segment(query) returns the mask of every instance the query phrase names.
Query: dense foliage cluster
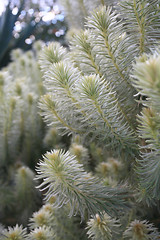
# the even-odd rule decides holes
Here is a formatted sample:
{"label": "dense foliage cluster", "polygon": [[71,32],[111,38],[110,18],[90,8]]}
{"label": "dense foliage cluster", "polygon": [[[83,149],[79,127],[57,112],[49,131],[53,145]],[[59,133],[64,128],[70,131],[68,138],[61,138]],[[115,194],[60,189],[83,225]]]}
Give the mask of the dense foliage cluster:
{"label": "dense foliage cluster", "polygon": [[37,184],[34,180],[35,176],[35,165],[42,154],[48,149],[58,144],[60,137],[57,137],[56,129],[50,128],[46,128],[39,113],[38,102],[40,97],[45,91],[42,81],[42,76],[38,62],[39,55],[43,44],[42,42],[36,42],[34,45],[34,49],[25,53],[19,49],[12,51],[12,62],[0,72],[0,110],[1,114],[0,123],[0,167],[1,179],[0,214],[0,220],[7,224],[15,224],[17,221],[24,224],[28,223],[28,217],[31,217],[32,213],[41,206],[41,193],[35,188]]}
{"label": "dense foliage cluster", "polygon": [[[45,121],[51,130],[56,129],[61,136],[69,135],[71,140],[70,145],[67,149],[51,149],[46,152],[37,165],[35,181],[39,182],[39,187],[44,197],[44,204],[39,211],[34,213],[28,226],[29,232],[18,225],[12,228],[4,229],[0,225],[0,231],[3,240],[7,239],[12,240],[16,235],[17,239],[51,240],[65,239],[122,240],[158,240],[160,236],[158,227],[159,217],[160,186],[159,182],[160,156],[160,143],[159,139],[160,127],[160,72],[159,68],[160,60],[159,44],[160,30],[160,0],[99,1],[94,0],[88,9],[86,3],[91,1],[75,0],[71,2],[66,0],[64,5],[67,9],[69,25],[75,27],[76,21],[71,6],[82,12],[76,14],[82,18],[79,22],[83,24],[84,13],[88,15],[84,29],[70,34],[69,50],[56,43],[51,43],[43,48],[39,56],[39,62],[44,81],[43,86],[45,90],[45,95],[41,96],[38,105],[40,114],[37,118]],[[9,94],[7,113],[9,123],[12,118],[16,120],[14,116],[15,102]],[[7,123],[8,130],[3,143],[10,147],[10,139],[17,136],[10,131],[12,125]],[[35,120],[36,124],[29,127],[32,134],[37,129],[39,120]],[[11,143],[10,152],[4,153],[12,155],[12,144],[16,144],[15,138]],[[25,90],[24,99],[31,99],[27,96]],[[35,114],[29,114],[28,117],[35,117]],[[13,127],[22,125],[18,122]],[[34,176],[29,172],[26,176]],[[2,163],[8,164],[6,159]],[[91,6],[97,7],[94,11]],[[30,185],[29,179],[26,186]],[[23,175],[22,169],[19,174]],[[29,85],[33,91],[32,84]],[[18,100],[18,104],[22,103]]]}

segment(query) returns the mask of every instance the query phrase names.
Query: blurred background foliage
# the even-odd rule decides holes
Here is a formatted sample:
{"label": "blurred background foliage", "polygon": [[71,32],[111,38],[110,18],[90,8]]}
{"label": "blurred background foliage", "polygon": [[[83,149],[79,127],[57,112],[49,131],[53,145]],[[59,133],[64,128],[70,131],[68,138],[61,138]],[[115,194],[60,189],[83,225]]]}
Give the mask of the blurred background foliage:
{"label": "blurred background foliage", "polygon": [[58,136],[56,130],[51,127],[46,127],[39,113],[38,102],[40,97],[45,93],[45,89],[43,85],[42,76],[38,61],[39,56],[44,45],[50,41],[56,41],[61,42],[59,44],[65,45],[64,37],[67,30],[67,26],[64,20],[64,15],[57,1],[53,0],[0,0],[0,176],[0,222],[6,226],[10,225],[12,226],[18,223],[26,226],[33,212],[38,210],[42,204],[42,199],[40,191],[35,189],[36,184],[35,177],[35,166],[43,153],[52,148],[64,147],[68,144],[65,138]]}
{"label": "blurred background foliage", "polygon": [[32,45],[35,41],[40,39],[46,42],[51,41],[59,41],[63,46],[65,43],[64,38],[67,28],[66,24],[64,21],[64,15],[56,0],[2,0],[0,2],[0,68],[7,65],[10,60],[10,53],[12,49],[19,48],[26,50],[31,49]]}
{"label": "blurred background foliage", "polygon": [[38,103],[39,99],[45,92],[42,80],[42,76],[38,61],[39,55],[44,44],[42,41],[36,41],[33,45],[32,49],[25,52],[20,49],[12,50],[11,55],[12,62],[10,63],[0,71],[0,154],[0,207],[0,222],[6,225],[13,225],[17,223],[22,223],[26,225],[34,210],[38,210],[42,203],[41,193],[35,188],[36,184],[34,180],[35,176],[35,166],[42,154],[51,148],[65,147],[65,140],[58,136],[56,131],[57,130],[51,127],[46,127],[39,113]]}

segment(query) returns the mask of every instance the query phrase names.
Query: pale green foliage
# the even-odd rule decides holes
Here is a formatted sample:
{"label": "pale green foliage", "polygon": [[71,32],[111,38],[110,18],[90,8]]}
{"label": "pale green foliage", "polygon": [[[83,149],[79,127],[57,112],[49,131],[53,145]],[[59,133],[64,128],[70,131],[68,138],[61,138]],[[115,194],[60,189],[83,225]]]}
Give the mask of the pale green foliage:
{"label": "pale green foliage", "polygon": [[0,166],[5,168],[8,164],[12,164],[17,157],[21,159],[23,154],[23,159],[22,161],[28,163],[26,164],[31,164],[31,159],[36,158],[40,153],[38,152],[42,143],[43,129],[43,125],[42,120],[38,113],[37,103],[38,99],[44,91],[42,83],[42,79],[40,70],[38,65],[36,61],[36,55],[34,55],[32,51],[27,52],[22,54],[21,50],[14,50],[12,53],[13,62],[10,64],[0,72],[0,109],[1,113],[0,126],[0,135],[1,133],[0,142]]}
{"label": "pale green foliage", "polygon": [[52,230],[48,227],[42,226],[43,227],[38,227],[31,231],[29,235],[29,238],[27,239],[34,240],[54,240],[55,238],[54,239],[54,234]]}
{"label": "pale green foliage", "polygon": [[126,230],[124,233],[124,239],[133,240],[158,240],[160,236],[155,227],[151,224],[146,221],[144,221],[134,220]]}
{"label": "pale green foliage", "polygon": [[[125,147],[134,149],[136,138],[132,130],[126,121],[124,114],[119,105],[114,92],[107,82],[102,78],[99,75],[81,76],[79,70],[65,61],[57,63],[45,73],[45,86],[49,93],[49,94],[43,97],[40,106],[43,110],[42,115],[45,121],[61,130],[63,134],[69,133],[78,133],[87,137],[91,136],[91,138],[101,137],[108,145],[112,145],[112,147],[117,148],[117,152],[119,152],[121,148],[126,148]],[[52,97],[54,93],[54,98]]]}
{"label": "pale green foliage", "polygon": [[1,180],[0,183],[0,193],[1,191],[0,198],[0,204],[1,202],[0,206],[1,216],[3,216],[3,213],[5,215],[3,212],[3,210],[9,208],[7,209],[11,209],[13,207],[15,200],[15,195],[12,187],[12,190],[9,185],[7,185],[9,184]]}
{"label": "pale green foliage", "polygon": [[[134,149],[135,147],[136,137],[133,132],[133,117],[136,113],[135,109],[136,103],[133,98],[134,89],[131,85],[127,68],[131,67],[131,62],[121,56],[124,54],[120,47],[124,39],[123,24],[117,21],[117,15],[111,12],[110,8],[106,11],[104,7],[96,12],[88,20],[87,26],[94,29],[85,31],[73,37],[71,49],[71,53],[67,55],[67,59],[53,65],[44,74],[45,80],[45,84],[48,94],[43,98],[40,106],[44,111],[43,115],[45,120],[67,133],[77,133],[85,136],[84,131],[88,137],[97,138],[99,137],[107,143],[109,142],[112,146],[117,147],[117,142],[125,148],[125,142]],[[44,57],[41,62],[42,68],[45,61]],[[121,151],[118,146],[117,152]],[[82,76],[84,74],[90,76]],[[98,75],[93,75],[94,72]]]}
{"label": "pale green foliage", "polygon": [[73,156],[74,155],[75,155],[78,162],[83,164],[84,168],[87,170],[89,162],[89,156],[88,149],[84,147],[84,146],[79,143],[73,142],[70,147],[69,150]]}
{"label": "pale green foliage", "polygon": [[75,63],[79,68],[82,71],[86,74],[96,73],[102,76],[102,74],[100,71],[100,67],[98,64],[98,63],[95,58],[95,52],[93,51],[93,47],[91,44],[91,31],[89,30],[83,30],[85,31],[80,31],[74,35],[73,36],[70,41],[71,55]]}
{"label": "pale green foliage", "polygon": [[[5,91],[5,96],[2,88],[8,88],[8,86],[4,86],[4,74],[2,75],[1,73],[1,83],[3,80],[3,85],[1,85],[1,108],[1,118],[0,122],[1,136],[0,153],[1,157],[1,161],[0,163],[1,167],[5,165],[9,162],[9,155],[15,156],[15,151],[17,147],[18,136],[20,133],[18,127],[19,124],[20,126],[20,121],[18,118],[17,120],[17,126],[16,124],[13,124],[13,119],[15,119],[19,111],[19,105],[20,105],[17,100],[18,100],[16,96],[13,96],[12,91],[14,90],[9,91]],[[12,144],[9,149],[9,142],[13,142],[13,144]],[[5,84],[8,85],[8,84],[9,83]],[[17,134],[14,133],[16,132]]]}
{"label": "pale green foliage", "polygon": [[145,52],[150,52],[155,46],[159,37],[159,30],[158,32],[159,24],[159,12],[160,8],[159,3],[160,5],[159,0],[130,0],[126,1],[122,0],[120,5],[122,6],[122,10],[121,13],[124,18],[126,23],[125,27],[126,31],[130,33],[126,40],[130,43],[130,48],[128,52],[128,54],[132,54],[133,53],[137,55],[141,54]]}
{"label": "pale green foliage", "polygon": [[116,146],[118,141],[118,145],[122,145],[125,149],[126,144],[130,148],[130,143],[134,149],[134,144],[135,140],[134,135],[130,127],[126,122],[122,110],[121,112],[118,105],[118,101],[114,92],[110,87],[105,80],[101,78],[97,75],[91,75],[89,76],[82,77],[82,80],[78,87],[80,91],[80,100],[83,104],[83,110],[88,113],[86,117],[92,127],[95,127],[94,134],[97,130],[97,135],[100,135],[101,139],[104,139],[106,144],[112,144]]}
{"label": "pale green foliage", "polygon": [[6,230],[2,231],[2,235],[1,240],[26,240],[27,238],[27,232],[25,228],[24,230],[22,226],[20,226],[16,225],[16,226],[12,228],[13,227],[8,227],[8,230]]}
{"label": "pale green foliage", "polygon": [[64,8],[65,12],[68,22],[69,27],[75,29],[79,29],[84,28],[85,24],[85,19],[93,10],[101,5],[105,5],[107,6],[112,5],[116,5],[117,1],[115,0],[60,0],[60,2]]}
{"label": "pale green foliage", "polygon": [[61,146],[62,147],[64,147],[61,142],[61,136],[59,135],[57,130],[55,129],[57,128],[53,128],[49,127],[46,132],[46,134],[43,141],[44,145],[45,146],[50,149],[55,148],[57,148]]}
{"label": "pale green foliage", "polygon": [[159,70],[160,58],[159,51],[155,51],[153,55],[143,55],[141,58],[137,59],[137,63],[134,67],[134,78],[133,83],[137,89],[139,93],[140,94],[147,97],[147,101],[143,101],[143,105],[154,108],[159,114],[160,110],[159,105],[160,98],[159,94],[160,90],[160,68]]}
{"label": "pale green foliage", "polygon": [[100,177],[101,177],[105,185],[108,185],[113,187],[117,186],[118,183],[121,179],[123,174],[122,173],[124,170],[125,169],[123,163],[119,161],[116,159],[112,158],[108,158],[104,163],[103,161],[98,164],[95,170],[96,170],[96,174]]}
{"label": "pale green foliage", "polygon": [[[133,110],[135,107],[135,103],[133,99],[133,92],[134,90],[130,83],[129,77],[128,73],[131,66],[129,59],[123,56],[123,51],[121,51],[121,45],[123,44],[125,37],[125,33],[122,28],[123,27],[122,23],[117,21],[118,15],[111,12],[111,8],[108,8],[107,13],[105,7],[102,7],[99,11],[95,11],[93,15],[88,19],[87,24],[88,27],[91,28],[74,36],[71,42],[71,47],[72,51],[71,54],[73,59],[83,73],[87,74],[92,74],[94,73],[99,74],[100,77],[104,76],[107,81],[111,84],[114,90],[119,102],[119,107],[123,113],[127,121],[131,124],[129,118],[131,118]],[[123,93],[127,88],[127,92]],[[126,48],[130,46],[128,45]]]}
{"label": "pale green foliage", "polygon": [[[152,54],[158,46],[160,25],[158,16],[160,12],[159,1],[136,0],[119,1],[120,5],[113,8],[105,6],[112,1],[101,1],[102,6],[94,1],[98,8],[91,12],[86,19],[86,29],[77,32],[76,21],[75,22],[76,32],[71,34],[70,51],[61,57],[62,47],[59,58],[49,60],[54,64],[48,64],[48,69],[44,67],[51,53],[50,46],[44,48],[44,52],[40,64],[44,74],[44,84],[47,94],[40,100],[40,107],[44,120],[50,125],[57,128],[61,135],[69,134],[73,137],[80,135],[82,146],[90,148],[90,166],[86,169],[93,172],[88,174],[83,170],[83,166],[70,153],[57,150],[47,152],[37,169],[39,176],[43,181],[40,187],[45,190],[47,200],[56,194],[55,206],[69,205],[70,215],[80,213],[83,218],[86,212],[94,218],[89,222],[95,226],[97,212],[103,221],[102,211],[109,214],[110,222],[112,222],[110,207],[114,208],[118,214],[123,228],[117,232],[121,235],[125,231],[124,237],[128,237],[129,230],[124,229],[135,219],[144,218],[146,209],[144,198],[151,207],[151,202],[156,204],[159,199],[159,81],[159,52],[152,56],[143,55],[147,53]],[[126,216],[121,216],[118,210],[122,200],[127,200],[125,194],[120,194],[119,181],[126,181],[126,175],[135,194],[134,203],[131,212]],[[67,13],[71,20],[75,19],[73,8],[83,12],[78,20],[82,26],[85,13],[93,7],[85,8],[85,1],[74,1],[72,6],[70,1],[64,1],[69,9]],[[90,236],[94,239],[101,239],[101,235],[90,226]],[[102,239],[118,239],[106,233]],[[72,145],[71,150],[76,156],[76,146]],[[106,160],[103,154],[107,153]],[[134,239],[133,233],[129,236]],[[112,9],[118,9],[118,13]],[[137,203],[140,198],[141,204]],[[146,236],[150,237],[149,231]],[[50,45],[53,50],[54,45]],[[106,199],[106,195],[111,199]],[[141,100],[144,96],[145,100]]]}
{"label": "pale green foliage", "polygon": [[[35,183],[33,182],[34,176],[34,172],[32,171],[27,167],[20,167],[17,171],[15,181],[17,190],[17,194],[20,195],[21,195],[22,190],[23,191],[25,191],[26,193],[26,196],[25,196],[22,194],[24,198],[24,199],[21,200],[24,201],[26,199],[28,205],[28,202],[26,198],[27,197],[29,197],[29,195],[32,195],[34,191],[34,185]],[[27,193],[26,191],[26,187],[28,188],[28,192]]]}
{"label": "pale green foliage", "polygon": [[30,220],[30,228],[33,229],[37,227],[43,227],[41,226],[51,227],[49,226],[53,223],[54,209],[51,205],[52,204],[46,204],[44,205],[43,205],[41,209],[37,212],[33,213],[33,215],[31,219]]}
{"label": "pale green foliage", "polygon": [[113,189],[109,188],[103,186],[98,179],[92,176],[84,171],[82,165],[78,163],[74,156],[68,152],[64,153],[63,151],[57,150],[53,150],[55,151],[47,152],[44,156],[44,160],[39,162],[39,166],[37,169],[38,176],[36,177],[39,179],[43,179],[43,181],[39,186],[42,190],[46,190],[46,198],[49,199],[53,196],[55,196],[55,202],[53,206],[60,207],[67,203],[69,204],[70,210],[69,216],[71,216],[74,214],[80,213],[83,219],[86,210],[90,214],[94,214],[99,213],[103,210],[111,214],[115,213],[116,209],[119,211],[128,206],[123,199],[127,197],[126,190],[122,188],[117,189]]}
{"label": "pale green foliage", "polygon": [[[39,63],[41,64],[41,68],[43,72],[47,71],[50,66],[52,66],[52,64],[57,63],[62,60],[63,60],[67,52],[65,48],[61,47],[61,45],[57,42],[53,42],[55,43],[50,43],[47,49],[45,46],[44,50],[40,56]],[[41,62],[44,63],[44,62],[46,63],[42,65]]]}
{"label": "pale green foliage", "polygon": [[156,199],[160,199],[160,195],[159,191],[160,185],[159,186],[160,179],[159,174],[160,162],[159,158],[160,154],[160,143],[159,139],[160,125],[160,109],[159,105],[160,99],[160,71],[159,67],[160,63],[160,58],[159,53],[156,53],[152,56],[143,56],[137,63],[134,68],[134,84],[138,91],[141,95],[147,98],[145,101],[141,101],[144,107],[142,113],[138,118],[139,124],[139,133],[140,137],[144,140],[144,146],[141,147],[141,157],[138,161],[138,165],[137,167],[140,179],[140,185],[142,193],[142,198],[144,194],[144,196],[150,205],[152,201],[152,198]]}
{"label": "pale green foliage", "polygon": [[[159,102],[160,72],[159,68],[160,62],[160,52],[156,49],[158,45],[160,28],[159,17],[160,9],[158,0],[139,0],[119,1],[120,5],[113,8],[105,6],[111,4],[111,1],[92,1],[92,5],[87,6],[87,1],[65,1],[69,17],[78,31],[77,20],[83,28],[84,17],[89,15],[86,20],[86,29],[72,35],[72,39],[68,51],[55,42],[45,47],[39,61],[43,75],[46,94],[41,99],[39,105],[42,116],[50,128],[46,137],[47,143],[55,133],[54,128],[61,135],[69,134],[72,138],[70,150],[52,150],[47,152],[37,166],[37,177],[40,181],[39,187],[46,197],[47,203],[30,219],[30,239],[39,239],[39,233],[45,239],[86,239],[85,225],[88,220],[87,232],[90,238],[97,240],[117,240],[121,239],[146,240],[159,240],[159,234],[156,229],[144,219],[152,220],[158,216],[158,203],[160,199],[159,172],[160,165],[159,158],[159,147],[160,111]],[[10,109],[15,109],[17,97],[6,101]],[[133,191],[131,195],[129,188],[123,187],[126,180]],[[1,89],[5,78],[0,78]],[[99,7],[91,13],[91,9],[95,6]],[[77,224],[81,217],[82,225]],[[89,160],[86,167],[85,159]],[[18,86],[16,92],[21,92]],[[8,117],[13,112],[8,111]],[[87,167],[87,173],[83,168]],[[128,207],[128,203],[130,208],[127,213]],[[117,8],[119,12],[113,10]],[[154,203],[154,208],[150,207]],[[83,234],[79,234],[82,229]]]}
{"label": "pale green foliage", "polygon": [[119,229],[120,225],[116,219],[112,218],[108,215],[105,213],[103,213],[101,217],[97,214],[96,215],[96,216],[90,219],[87,224],[88,224],[87,229],[89,229],[87,233],[91,239],[96,240],[109,240],[118,239],[114,236],[118,231],[119,233]]}
{"label": "pale green foliage", "polygon": [[[106,10],[104,6],[99,11],[95,11],[92,16],[88,19],[87,26],[92,29],[91,38],[91,44],[93,49],[93,53],[96,55],[95,59],[99,64],[99,71],[112,86],[117,96],[119,103],[119,107],[123,113],[127,122],[131,125],[131,118],[133,117],[135,106],[135,102],[133,98],[134,90],[131,85],[129,77],[129,73],[131,66],[131,62],[130,62],[132,55],[129,60],[122,50],[122,46],[125,42],[125,34],[122,22],[117,20],[118,16],[119,15],[112,11],[111,7]],[[126,51],[130,47],[130,43],[125,45]]]}
{"label": "pale green foliage", "polygon": [[18,201],[19,203],[17,207],[17,210],[19,214],[19,221],[25,224],[28,219],[28,217],[30,217],[34,209],[35,210],[37,208],[36,206],[38,202],[40,195],[37,189],[35,189],[36,183],[34,180],[35,175],[34,172],[27,167],[22,166],[17,170],[15,178],[15,193],[14,191],[15,197],[15,201]]}
{"label": "pale green foliage", "polygon": [[[43,110],[44,107],[48,113],[47,115],[44,110],[44,112],[40,113],[45,117],[44,119],[53,125],[58,129],[63,130],[63,134],[74,132],[79,133],[83,129],[85,125],[81,121],[80,123],[79,118],[84,118],[83,115],[81,108],[78,107],[78,103],[76,106],[77,101],[74,94],[74,90],[75,84],[78,80],[80,77],[80,73],[76,71],[77,69],[72,66],[71,66],[65,62],[60,62],[55,64],[55,66],[51,68],[52,70],[51,72],[50,70],[45,74],[46,78],[46,86],[45,86],[51,93],[51,95],[46,95],[42,100],[40,106]],[[72,108],[76,110],[72,113],[72,119],[70,116]],[[53,92],[56,93],[56,98],[54,97],[53,99]],[[51,77],[52,80],[50,80],[50,75]],[[54,81],[55,85],[53,86]],[[65,114],[65,118],[64,120],[64,116]]]}
{"label": "pale green foliage", "polygon": [[[50,229],[50,231],[54,232],[55,239],[64,239],[64,240],[68,238],[73,240],[80,239],[84,240],[86,238],[84,234],[86,232],[82,229],[80,229],[79,218],[74,217],[70,218],[68,218],[68,206],[65,206],[59,209],[53,207],[51,203],[45,203],[39,211],[34,213],[32,218],[30,220],[30,228],[31,230],[35,229],[39,227],[45,227],[49,229]],[[55,198],[49,201],[53,203],[55,200]]]}
{"label": "pale green foliage", "polygon": [[[13,215],[12,224],[14,224],[14,221],[21,223],[26,224],[33,211],[37,210],[40,204],[41,200],[40,192],[35,188],[34,174],[31,169],[34,169],[36,163],[43,152],[51,146],[45,140],[45,125],[39,113],[40,111],[37,104],[41,95],[45,92],[42,81],[42,75],[38,61],[41,50],[44,43],[39,41],[34,44],[33,49],[24,53],[22,50],[18,49],[12,52],[12,62],[0,71],[0,110],[1,114],[0,121],[0,171],[2,178],[1,182],[0,211],[1,211],[0,218],[5,221],[10,221],[9,215]],[[60,137],[55,140],[53,135],[51,140],[49,141],[52,142],[52,147],[59,143]],[[47,131],[51,131],[49,127]],[[60,47],[57,43],[57,48]]]}

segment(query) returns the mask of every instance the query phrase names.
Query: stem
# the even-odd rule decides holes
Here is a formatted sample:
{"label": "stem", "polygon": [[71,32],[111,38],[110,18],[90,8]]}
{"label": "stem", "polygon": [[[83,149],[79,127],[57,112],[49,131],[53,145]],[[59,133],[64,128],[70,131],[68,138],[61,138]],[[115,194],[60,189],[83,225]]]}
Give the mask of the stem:
{"label": "stem", "polygon": [[119,142],[124,146],[125,144],[122,140],[122,138],[121,140],[118,134],[117,134],[111,125],[105,117],[100,107],[99,105],[98,107],[98,105],[95,100],[93,103],[101,117],[102,117],[103,120],[111,131],[112,133]]}
{"label": "stem", "polygon": [[104,0],[101,0],[101,4],[104,6],[105,5]]}
{"label": "stem", "polygon": [[112,52],[108,41],[108,37],[106,33],[103,33],[103,36],[105,40],[105,44],[108,50],[108,54],[111,59],[113,64],[121,78],[125,81],[128,86],[130,87],[131,85],[127,80],[119,67],[114,56]]}
{"label": "stem", "polygon": [[101,77],[104,75],[99,71],[99,67],[95,62],[93,56],[92,57],[91,53],[88,53],[89,58],[90,58],[92,66],[95,68],[96,75],[97,74]]}
{"label": "stem", "polygon": [[87,18],[88,13],[87,15],[87,11],[84,4],[84,0],[79,0],[81,7],[85,18],[86,16]]}
{"label": "stem", "polygon": [[[76,240],[75,236],[76,237],[77,236],[73,235],[73,233],[71,231],[70,232],[68,227],[64,227],[66,226],[62,224],[61,221],[59,221],[58,217],[55,217],[54,219],[56,222],[58,226],[59,224],[60,228],[64,230],[64,232],[68,233],[69,236],[70,234],[71,239],[75,239]],[[67,215],[66,217],[68,217]],[[61,220],[61,219],[60,218],[60,220]],[[57,237],[57,236],[56,235],[56,237]],[[60,238],[60,240],[61,240],[61,239]]]}
{"label": "stem", "polygon": [[[96,74],[98,74],[101,78],[103,75],[99,70],[99,68],[97,64],[96,64],[94,59],[91,53],[91,51],[90,51],[87,53],[91,61],[92,66],[96,69],[95,70]],[[135,130],[130,121],[127,115],[124,111],[121,106],[113,94],[112,96],[116,101],[118,105],[117,105],[120,110],[124,116],[124,117],[131,128],[133,130]]]}
{"label": "stem", "polygon": [[8,133],[11,128],[12,119],[13,115],[13,108],[11,107],[10,106],[9,117],[7,120],[8,120],[5,126],[3,134],[4,134],[4,153],[5,151],[4,156],[4,160],[3,158],[4,164],[8,165],[7,164],[7,161],[9,161],[9,153],[8,138]]}
{"label": "stem", "polygon": [[66,123],[58,114],[56,110],[52,108],[51,110],[50,108],[50,110],[56,117],[61,123],[61,124],[67,128],[72,132],[75,132],[81,134],[83,133],[81,132],[80,131],[73,128]]}
{"label": "stem", "polygon": [[[79,109],[81,109],[82,116],[83,115],[84,117],[88,116],[86,114],[86,112],[84,112],[81,108],[81,106],[78,102],[77,104],[77,101],[71,94],[70,90],[68,88],[68,98],[69,96],[74,104],[75,102],[75,106]],[[94,124],[95,127],[97,127],[97,124]]]}
{"label": "stem", "polygon": [[134,5],[134,10],[137,22],[139,27],[140,37],[140,55],[142,55],[144,51],[144,28],[142,27],[142,23],[139,17],[138,13],[136,9],[136,1],[134,0],[133,7]]}

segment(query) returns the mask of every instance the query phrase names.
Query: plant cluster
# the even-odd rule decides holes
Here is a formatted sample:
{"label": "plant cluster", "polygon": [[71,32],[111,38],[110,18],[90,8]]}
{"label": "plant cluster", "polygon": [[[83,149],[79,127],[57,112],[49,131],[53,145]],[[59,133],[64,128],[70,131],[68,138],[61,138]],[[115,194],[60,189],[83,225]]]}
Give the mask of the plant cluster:
{"label": "plant cluster", "polygon": [[1,178],[0,215],[0,219],[6,224],[15,224],[15,221],[26,224],[34,211],[38,209],[41,205],[41,195],[39,191],[35,189],[37,184],[34,180],[35,176],[35,165],[42,154],[48,149],[59,144],[60,137],[58,137],[55,129],[46,127],[39,113],[38,102],[40,97],[45,91],[42,80],[42,76],[38,62],[39,55],[43,46],[43,42],[36,42],[34,45],[34,49],[25,53],[18,49],[12,51],[12,62],[0,72],[0,110],[1,114],[0,123],[0,168]]}
{"label": "plant cluster", "polygon": [[[44,47],[39,61],[44,81],[45,93],[39,102],[40,113],[44,120],[52,128],[56,128],[61,136],[67,135],[71,136],[71,144],[68,150],[58,149],[53,149],[45,153],[36,168],[37,173],[36,180],[40,182],[38,187],[45,197],[45,202],[41,209],[33,214],[29,226],[29,234],[20,226],[4,230],[2,225],[2,239],[12,240],[15,236],[19,239],[56,239],[65,239],[122,240],[158,240],[160,236],[158,229],[160,192],[159,179],[160,163],[159,159],[160,143],[159,139],[160,117],[159,97],[160,93],[160,72],[159,68],[160,60],[159,44],[160,24],[159,20],[160,0],[121,0],[113,9],[110,5],[111,1],[101,1],[101,6],[90,13],[86,20],[85,29],[73,34],[70,41],[69,51],[55,42]],[[72,6],[85,6],[86,1],[74,0]],[[66,5],[71,6],[70,1],[65,0]],[[92,1],[98,6],[100,1]],[[73,11],[69,10],[70,16]]]}

